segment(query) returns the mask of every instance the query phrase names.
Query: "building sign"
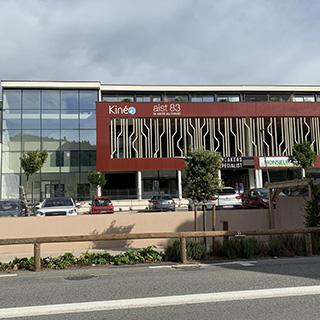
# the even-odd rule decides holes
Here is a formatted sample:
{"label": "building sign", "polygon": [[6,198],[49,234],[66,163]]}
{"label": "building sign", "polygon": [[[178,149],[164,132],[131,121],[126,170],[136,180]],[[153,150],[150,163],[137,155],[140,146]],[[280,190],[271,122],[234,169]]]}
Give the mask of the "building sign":
{"label": "building sign", "polygon": [[221,169],[230,169],[249,168],[253,168],[254,166],[254,161],[253,157],[224,157],[223,156],[222,161]]}
{"label": "building sign", "polygon": [[110,115],[135,115],[137,111],[135,106],[129,105],[131,106],[126,105],[124,106],[112,105],[108,105],[108,111]]}
{"label": "building sign", "polygon": [[266,163],[267,163],[267,167],[273,168],[277,168],[281,167],[285,168],[290,167],[294,167],[295,165],[289,161],[289,157],[269,157],[263,158],[265,157],[260,157],[259,160],[259,166],[262,167],[266,167]]}
{"label": "building sign", "polygon": [[181,116],[181,104],[179,103],[159,103],[152,106],[154,107],[152,109],[154,117],[155,116]]}

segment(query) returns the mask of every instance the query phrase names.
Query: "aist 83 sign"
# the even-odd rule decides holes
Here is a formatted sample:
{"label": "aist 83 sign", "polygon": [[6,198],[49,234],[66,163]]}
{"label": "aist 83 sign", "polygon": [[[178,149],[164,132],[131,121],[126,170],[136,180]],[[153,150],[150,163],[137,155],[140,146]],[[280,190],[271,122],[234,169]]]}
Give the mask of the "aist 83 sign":
{"label": "aist 83 sign", "polygon": [[181,105],[178,103],[160,103],[153,105],[153,115],[160,116],[180,116],[181,114]]}

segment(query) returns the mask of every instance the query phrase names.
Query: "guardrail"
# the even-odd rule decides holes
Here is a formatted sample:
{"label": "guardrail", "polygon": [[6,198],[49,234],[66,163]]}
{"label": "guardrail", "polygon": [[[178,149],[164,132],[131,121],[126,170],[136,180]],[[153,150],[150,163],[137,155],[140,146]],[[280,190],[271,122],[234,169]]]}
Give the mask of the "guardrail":
{"label": "guardrail", "polygon": [[178,238],[180,239],[181,263],[185,264],[187,261],[186,238],[219,237],[235,237],[258,236],[286,235],[291,234],[305,234],[306,244],[306,251],[308,256],[312,256],[312,248],[311,233],[315,233],[320,232],[320,228],[301,228],[292,230],[284,229],[280,229],[240,231],[207,231],[185,232],[173,232],[151,233],[108,234],[96,235],[59,236],[23,238],[0,239],[0,245],[32,244],[34,245],[34,253],[35,271],[41,271],[41,253],[40,248],[41,244],[48,243],[76,242],[97,241],[126,240],[149,239],[165,239]]}

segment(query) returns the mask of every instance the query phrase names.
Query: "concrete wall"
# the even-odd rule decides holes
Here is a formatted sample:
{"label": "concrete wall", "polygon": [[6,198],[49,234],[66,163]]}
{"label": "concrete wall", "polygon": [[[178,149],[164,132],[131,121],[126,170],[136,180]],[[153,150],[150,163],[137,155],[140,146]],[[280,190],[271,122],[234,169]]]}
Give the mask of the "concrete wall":
{"label": "concrete wall", "polygon": [[[186,211],[178,211],[174,212],[133,213],[129,212],[117,213],[111,215],[87,215],[56,217],[34,217],[12,218],[0,218],[0,238],[4,239],[9,238],[51,236],[80,235],[96,234],[161,232],[192,231],[194,227],[194,213]],[[216,210],[216,230],[222,230],[222,221],[228,221],[229,230],[258,230],[269,228],[269,214],[267,209],[249,210]],[[45,244],[41,246],[42,255],[52,253],[70,251],[81,252],[90,249],[122,249],[130,247],[136,248],[151,245],[162,247],[167,243],[167,239],[120,241],[108,242],[85,242],[75,243]],[[275,214],[276,228],[286,228],[286,229],[303,227],[305,198],[279,197]],[[14,245],[12,246],[0,246],[0,255],[21,253],[32,254],[33,245]],[[206,220],[206,230],[212,230],[212,213],[207,211]],[[198,216],[198,230],[203,230],[203,216],[199,211]]]}
{"label": "concrete wall", "polygon": [[[178,212],[130,213],[116,213],[112,215],[88,215],[56,217],[34,217],[12,218],[1,218],[0,231],[0,237],[4,239],[8,238],[75,235],[124,233],[159,232],[192,231],[194,227],[194,216],[193,212]],[[222,230],[222,220],[229,221],[229,228],[237,230],[264,229],[268,227],[268,214],[267,210],[223,210],[217,211],[216,220],[216,230]],[[164,239],[154,240],[117,241],[111,242],[85,242],[75,243],[45,244],[41,246],[43,253],[70,251],[84,251],[88,249],[94,248],[98,249],[113,248],[143,247],[149,245],[164,246],[168,241]],[[33,247],[30,245],[13,245],[11,246],[0,246],[0,254],[28,253],[32,253]],[[212,222],[212,216],[211,212],[207,212],[207,230],[211,230]],[[199,230],[202,230],[202,215],[199,211],[198,216],[198,222]]]}

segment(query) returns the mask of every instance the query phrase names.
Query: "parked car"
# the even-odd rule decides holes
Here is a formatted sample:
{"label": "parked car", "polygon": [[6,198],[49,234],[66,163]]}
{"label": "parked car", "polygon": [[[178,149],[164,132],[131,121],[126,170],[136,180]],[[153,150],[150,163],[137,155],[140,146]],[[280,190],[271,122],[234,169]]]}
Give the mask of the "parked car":
{"label": "parked car", "polygon": [[113,214],[114,212],[114,207],[109,197],[102,196],[100,197],[95,197],[92,202],[91,205],[90,213],[93,214]]}
{"label": "parked car", "polygon": [[72,198],[70,197],[55,197],[51,198],[45,199],[36,212],[36,216],[59,216],[64,215],[73,216],[78,214],[78,210],[76,205]]}
{"label": "parked car", "polygon": [[[203,202],[201,202],[197,203],[197,208],[202,209],[204,205],[207,210],[212,210],[214,204],[218,208],[242,208],[242,200],[240,195],[236,192],[234,188],[230,187],[225,187],[221,190],[216,192],[216,193],[210,200]],[[188,209],[190,211],[194,210],[194,204],[192,200],[189,200]]]}
{"label": "parked car", "polygon": [[149,201],[149,207],[151,210],[168,211],[175,211],[176,209],[175,201],[174,200],[171,195],[154,195]]}
{"label": "parked car", "polygon": [[22,214],[20,203],[21,202],[17,199],[13,199],[15,200],[7,199],[9,200],[1,200],[0,203],[0,217],[14,217],[21,216]]}
{"label": "parked car", "polygon": [[269,194],[268,189],[262,188],[253,188],[248,191],[248,192],[244,194],[242,200],[244,209],[245,208],[268,208],[269,206]]}

